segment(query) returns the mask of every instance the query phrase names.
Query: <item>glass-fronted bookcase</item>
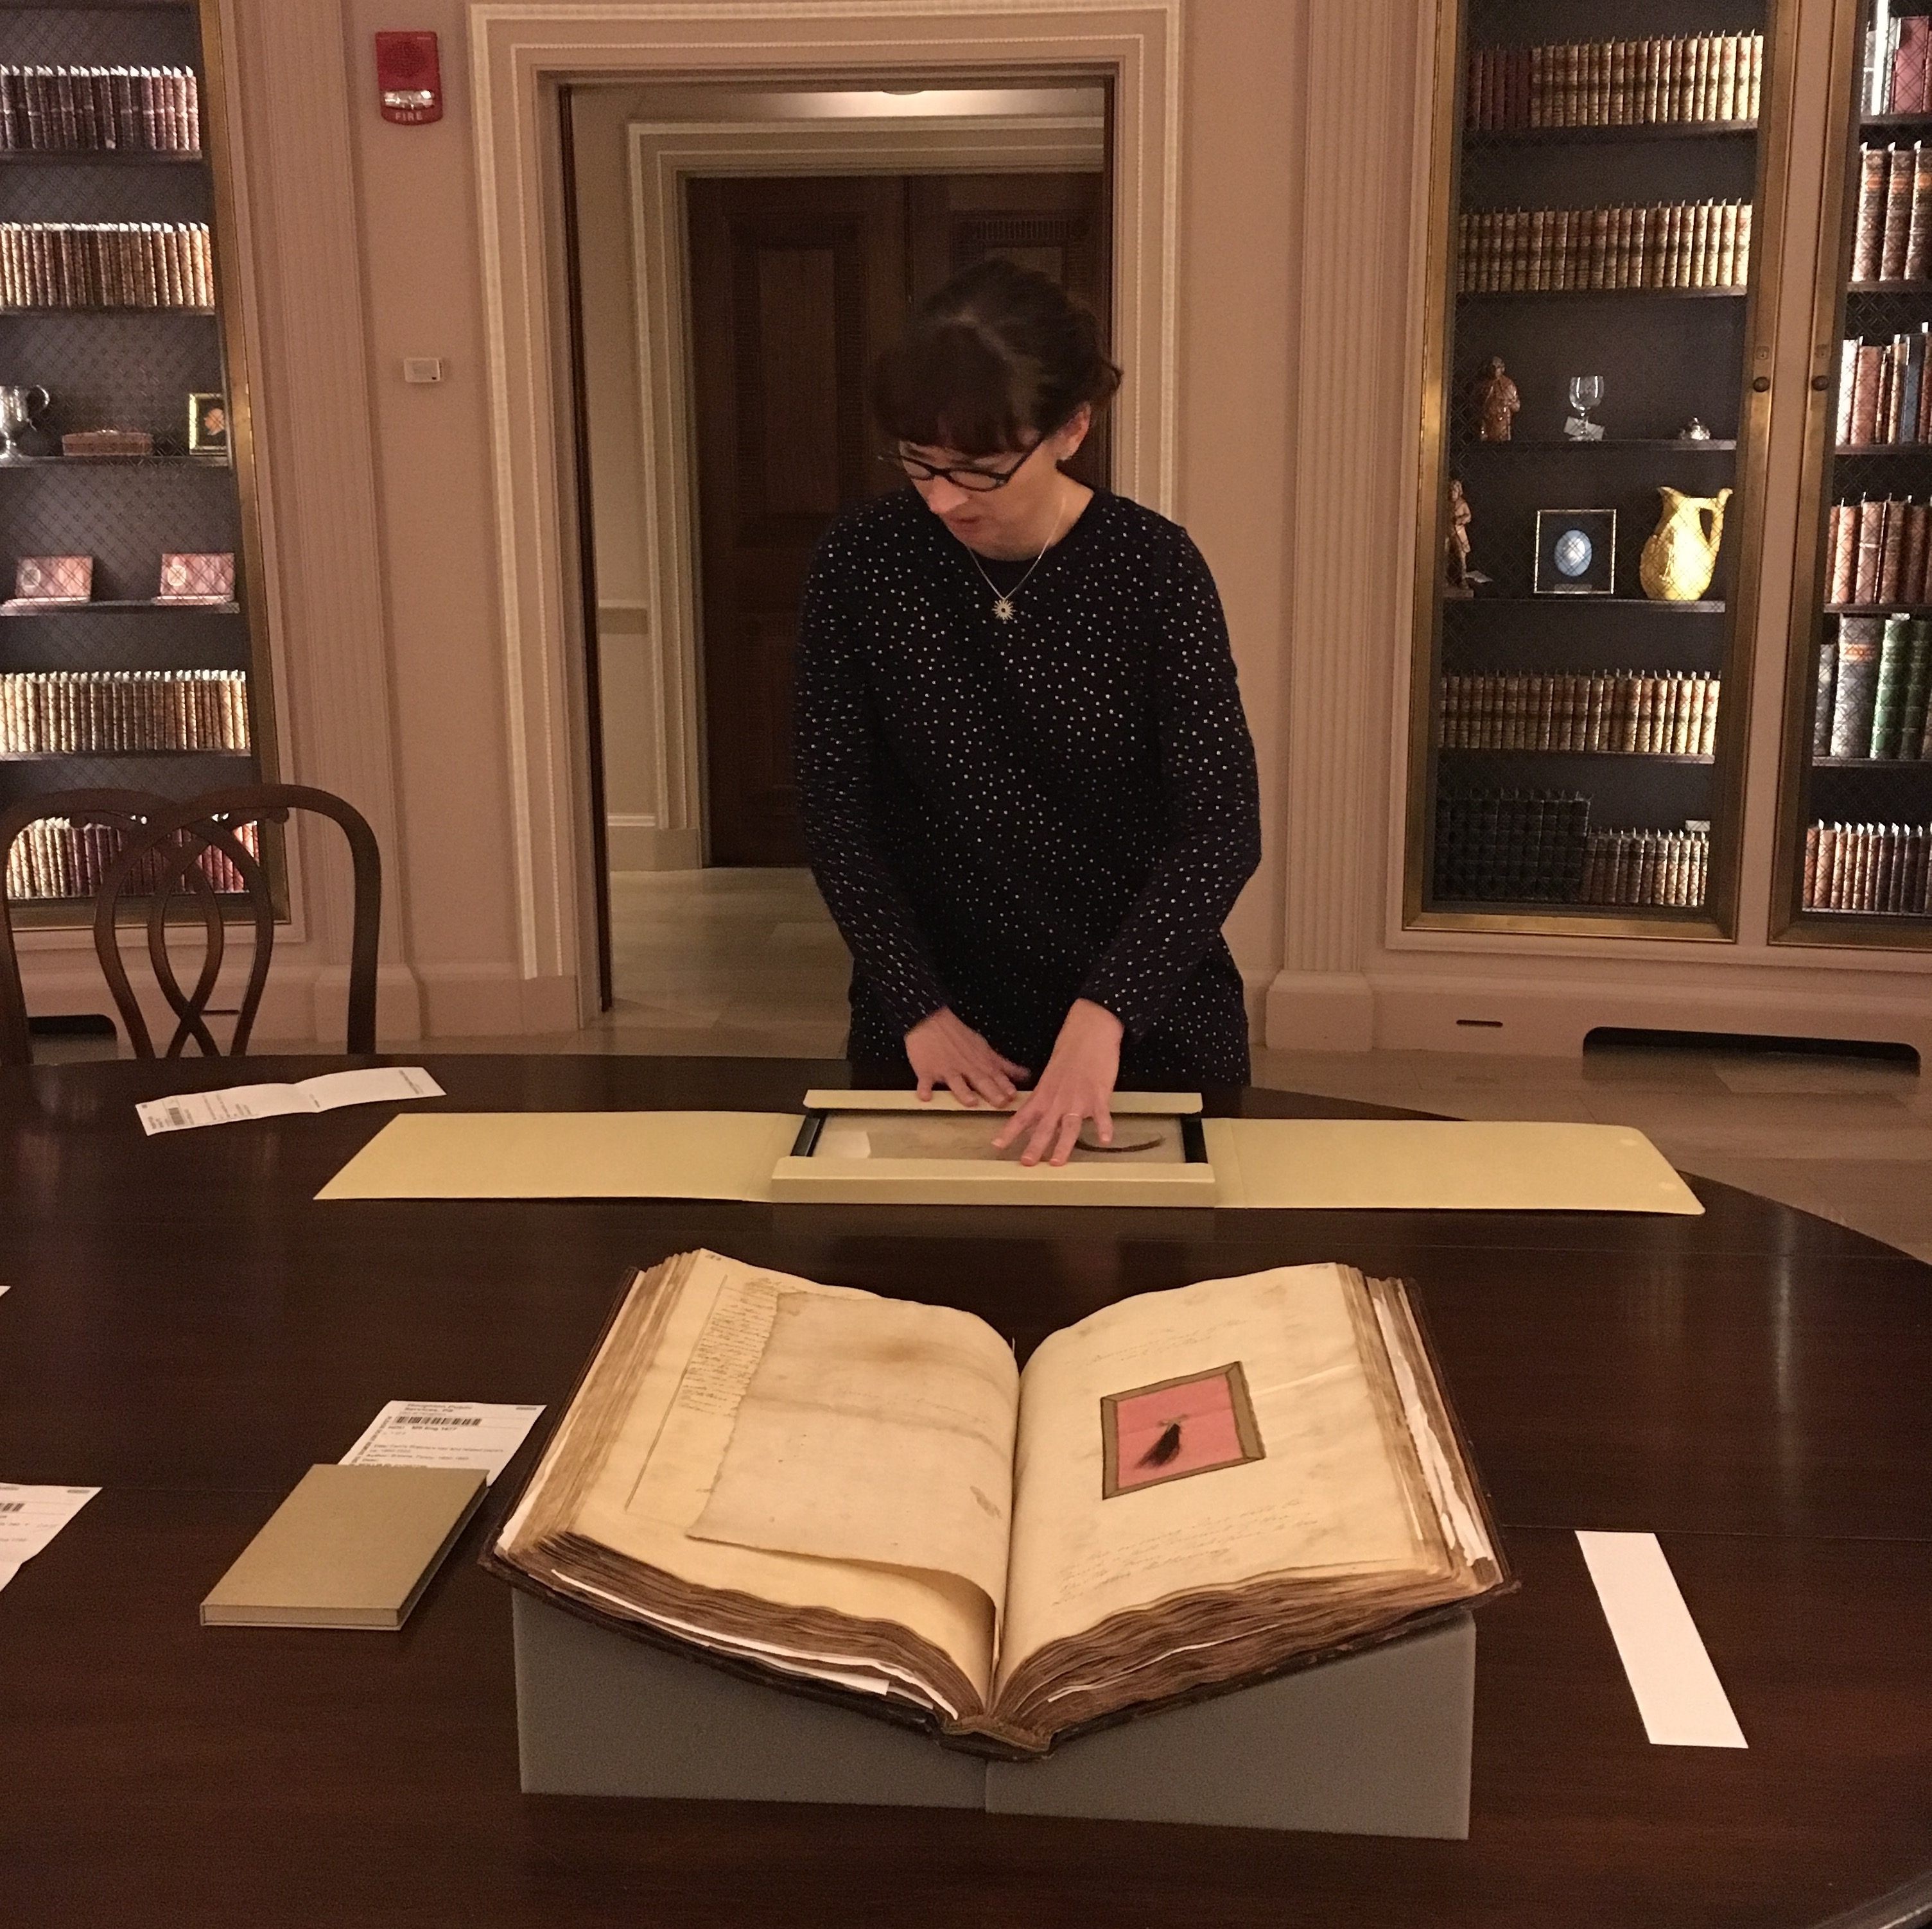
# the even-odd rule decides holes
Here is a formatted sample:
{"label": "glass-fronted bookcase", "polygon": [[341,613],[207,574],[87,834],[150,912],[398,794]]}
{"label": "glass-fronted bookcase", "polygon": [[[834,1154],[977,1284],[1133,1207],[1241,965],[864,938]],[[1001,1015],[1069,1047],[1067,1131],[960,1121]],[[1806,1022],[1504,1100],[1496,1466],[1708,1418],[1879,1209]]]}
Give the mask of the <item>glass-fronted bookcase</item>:
{"label": "glass-fronted bookcase", "polygon": [[[232,298],[232,217],[224,172],[217,12],[196,0],[70,0],[65,4],[0,7],[0,804],[54,791],[121,786],[178,798],[272,777],[274,765],[247,373]],[[101,832],[55,820],[34,825],[14,847],[11,883],[27,922],[85,922],[108,849]],[[280,897],[282,855],[272,835],[263,854]]]}
{"label": "glass-fronted bookcase", "polygon": [[1810,325],[1815,354],[1806,422],[1772,910],[1772,935],[1786,943],[1932,948],[1932,385],[1925,364],[1932,322],[1932,14],[1925,0],[1840,0],[1834,26],[1825,204]]}
{"label": "glass-fronted bookcase", "polygon": [[1785,0],[1446,0],[1442,13],[1412,705],[1405,912],[1408,927],[1725,939],[1736,930],[1743,784],[1771,387],[1766,304],[1778,277],[1782,167],[1778,101],[1790,40]]}

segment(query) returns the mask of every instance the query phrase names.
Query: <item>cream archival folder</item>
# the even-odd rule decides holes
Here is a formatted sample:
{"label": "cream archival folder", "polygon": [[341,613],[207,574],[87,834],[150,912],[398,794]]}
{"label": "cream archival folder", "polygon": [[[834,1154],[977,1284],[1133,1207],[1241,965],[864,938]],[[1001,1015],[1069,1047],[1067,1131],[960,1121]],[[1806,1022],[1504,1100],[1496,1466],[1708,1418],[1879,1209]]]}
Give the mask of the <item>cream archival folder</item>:
{"label": "cream archival folder", "polygon": [[539,1113],[416,1113],[394,1119],[317,1194],[318,1199],[664,1197],[758,1201],[769,1200],[773,1168],[790,1152],[802,1121],[798,1115],[657,1111]]}
{"label": "cream archival folder", "polygon": [[1278,1209],[1616,1212],[1700,1216],[1705,1208],[1643,1134],[1625,1127],[1567,1122],[1244,1119],[1204,1121],[1203,1128],[1223,1206]]}
{"label": "cream archival folder", "polygon": [[393,1119],[322,1189],[320,1200],[634,1197],[777,1203],[1210,1206],[1221,1209],[1606,1212],[1697,1215],[1702,1206],[1643,1134],[1626,1127],[1574,1123],[1198,1118],[1195,1095],[1117,1094],[1114,1144],[1081,1143],[1066,1167],[1019,1166],[1016,1149],[992,1150],[997,1117],[941,1096],[922,1106],[910,1092],[813,1092],[803,1113],[657,1112],[412,1113]]}
{"label": "cream archival folder", "polygon": [[311,1468],[201,1604],[203,1625],[270,1625],[334,1628],[399,1629],[485,1492],[487,1478],[481,1469],[320,1464]]}

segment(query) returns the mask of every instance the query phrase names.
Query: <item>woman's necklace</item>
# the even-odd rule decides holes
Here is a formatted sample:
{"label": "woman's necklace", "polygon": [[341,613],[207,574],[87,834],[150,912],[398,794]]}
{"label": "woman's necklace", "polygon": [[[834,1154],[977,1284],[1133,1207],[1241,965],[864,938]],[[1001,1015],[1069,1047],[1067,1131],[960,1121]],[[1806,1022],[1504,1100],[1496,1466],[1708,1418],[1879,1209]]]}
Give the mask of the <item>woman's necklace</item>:
{"label": "woman's necklace", "polygon": [[1012,620],[1016,613],[1013,599],[1036,570],[1058,538],[1065,506],[1064,503],[1047,543],[1011,590],[1002,593],[985,571],[976,553],[968,547],[968,553],[983,581],[995,596],[992,611],[995,618],[1004,623]]}

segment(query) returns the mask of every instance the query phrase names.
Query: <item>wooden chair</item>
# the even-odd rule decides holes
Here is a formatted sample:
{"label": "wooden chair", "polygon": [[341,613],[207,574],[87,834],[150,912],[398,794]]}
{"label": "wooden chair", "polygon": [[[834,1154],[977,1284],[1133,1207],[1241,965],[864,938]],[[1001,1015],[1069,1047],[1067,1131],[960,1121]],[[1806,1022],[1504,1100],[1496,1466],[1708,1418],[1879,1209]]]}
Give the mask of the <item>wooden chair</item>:
{"label": "wooden chair", "polygon": [[[31,1064],[31,1041],[4,873],[14,841],[30,822],[49,816],[110,825],[121,843],[96,891],[94,934],[98,958],[136,1056],[158,1056],[122,954],[118,924],[124,897],[146,895],[148,950],[158,987],[177,1021],[162,1056],[182,1056],[190,1041],[205,1056],[223,1055],[205,1020],[224,956],[226,931],[221,897],[202,861],[211,852],[226,861],[245,894],[255,945],[229,1049],[231,1056],[244,1055],[267,981],[274,937],[274,909],[268,877],[256,855],[238,834],[240,825],[266,820],[285,823],[292,810],[307,810],[332,819],[345,834],[352,859],[354,907],[346,1047],[352,1055],[374,1053],[380,894],[380,853],[368,822],[343,799],[311,786],[277,784],[232,787],[179,801],[139,792],[110,789],[46,793],[0,810],[0,1064]],[[166,945],[170,912],[184,905],[199,915],[204,939],[202,964],[191,990],[182,987]]]}

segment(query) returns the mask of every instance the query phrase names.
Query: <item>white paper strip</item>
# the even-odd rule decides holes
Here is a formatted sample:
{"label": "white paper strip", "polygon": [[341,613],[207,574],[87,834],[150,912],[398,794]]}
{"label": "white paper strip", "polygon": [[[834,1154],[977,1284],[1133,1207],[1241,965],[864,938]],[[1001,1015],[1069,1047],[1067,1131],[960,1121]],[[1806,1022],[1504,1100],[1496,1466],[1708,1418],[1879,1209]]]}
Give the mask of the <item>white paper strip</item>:
{"label": "white paper strip", "polygon": [[257,1084],[179,1095],[136,1104],[137,1115],[147,1135],[223,1123],[298,1113],[316,1113],[346,1105],[442,1095],[441,1086],[422,1068],[374,1068],[322,1075],[294,1084]]}
{"label": "white paper strip", "polygon": [[481,1468],[491,1483],[516,1452],[534,1421],[544,1411],[542,1405],[510,1405],[448,1401],[392,1401],[387,1403],[346,1454],[341,1463]]}
{"label": "white paper strip", "polygon": [[99,1489],[96,1487],[16,1484],[0,1481],[0,1589],[12,1580],[20,1565],[42,1550]]}
{"label": "white paper strip", "polygon": [[1660,1745],[1744,1748],[1748,1744],[1656,1536],[1652,1533],[1579,1531],[1576,1536],[1651,1742]]}

